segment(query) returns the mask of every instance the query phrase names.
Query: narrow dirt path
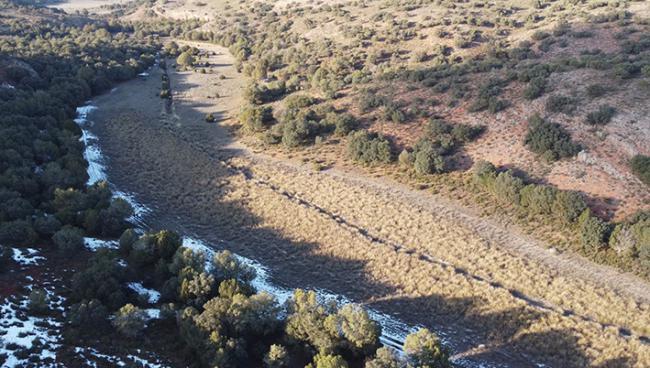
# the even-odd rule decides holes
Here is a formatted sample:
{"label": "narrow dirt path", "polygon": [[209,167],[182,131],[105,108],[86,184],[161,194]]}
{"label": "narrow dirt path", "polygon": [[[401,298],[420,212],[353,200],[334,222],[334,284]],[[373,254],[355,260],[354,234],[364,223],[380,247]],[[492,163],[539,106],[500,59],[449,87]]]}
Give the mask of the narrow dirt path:
{"label": "narrow dirt path", "polygon": [[96,99],[99,109],[91,118],[97,122],[95,129],[110,160],[109,176],[117,185],[139,195],[147,203],[155,207],[154,226],[183,229],[209,241],[226,240],[230,249],[268,265],[279,283],[292,287],[319,287],[341,293],[412,323],[432,326],[464,359],[496,365],[531,366],[540,363],[569,367],[614,363],[611,359],[623,359],[631,365],[650,365],[648,289],[643,281],[591,263],[578,257],[552,254],[531,239],[486,220],[443,199],[406,188],[390,181],[366,178],[361,173],[332,170],[316,173],[306,166],[252,153],[234,141],[221,124],[206,124],[203,118],[207,112],[217,113],[222,120],[235,115],[240,83],[224,50],[210,45],[223,62],[215,63],[215,74],[170,73],[175,91],[173,114],[166,113],[156,93],[160,86],[159,72],[154,71],[148,80],[128,82],[113,93]]}

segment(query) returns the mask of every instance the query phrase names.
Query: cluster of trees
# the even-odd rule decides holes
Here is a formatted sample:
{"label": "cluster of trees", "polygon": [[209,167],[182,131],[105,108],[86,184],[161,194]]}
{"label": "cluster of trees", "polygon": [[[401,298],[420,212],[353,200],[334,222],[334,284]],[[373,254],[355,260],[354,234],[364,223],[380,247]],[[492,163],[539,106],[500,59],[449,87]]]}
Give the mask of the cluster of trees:
{"label": "cluster of trees", "polygon": [[614,249],[618,254],[640,259],[644,263],[649,261],[650,231],[650,214],[646,212],[638,214],[623,222],[615,225],[607,222],[594,215],[589,208],[582,194],[572,191],[560,190],[549,185],[526,183],[511,170],[499,171],[490,162],[480,161],[475,164],[473,171],[473,181],[483,190],[489,193],[497,200],[503,204],[513,206],[530,215],[541,215],[557,219],[558,223],[579,232],[582,248],[588,254],[607,249]]}
{"label": "cluster of trees", "polygon": [[[62,250],[73,250],[83,246],[83,235],[116,236],[124,230],[126,217],[130,216],[131,210],[127,202],[113,198],[105,182],[87,187],[87,164],[82,157],[83,145],[80,141],[81,131],[73,120],[76,108],[94,94],[107,90],[114,83],[133,77],[153,63],[157,44],[150,40],[142,40],[123,32],[114,33],[106,26],[94,23],[76,26],[64,21],[51,23],[46,21],[26,22],[8,17],[0,19],[3,29],[12,29],[0,39],[0,58],[2,62],[4,87],[0,88],[0,193],[0,242],[7,245],[20,246],[51,241]],[[35,13],[48,10],[31,9]]]}
{"label": "cluster of trees", "polygon": [[[206,260],[204,254],[181,246],[181,239],[177,234],[167,231],[138,235],[129,228],[120,238],[119,250],[101,249],[89,262],[88,267],[73,278],[72,306],[67,317],[67,335],[72,338],[109,332],[109,318],[117,332],[128,338],[136,339],[147,333],[154,333],[162,325],[175,326],[179,339],[183,342],[187,361],[197,362],[196,366],[213,367],[265,366],[269,367],[306,366],[317,368],[342,368],[364,364],[368,368],[385,367],[449,367],[448,354],[434,334],[425,328],[407,337],[404,348],[407,355],[399,358],[390,348],[380,348],[381,327],[359,306],[350,304],[342,306],[320,302],[313,291],[296,290],[292,298],[284,305],[279,305],[273,296],[265,293],[257,293],[251,284],[255,274],[254,270],[242,263],[228,251],[217,252],[211,260]],[[160,321],[152,321],[139,305],[145,303],[124,285],[132,279],[139,279],[161,291],[160,310]],[[120,258],[126,259],[128,263],[120,263]]]}

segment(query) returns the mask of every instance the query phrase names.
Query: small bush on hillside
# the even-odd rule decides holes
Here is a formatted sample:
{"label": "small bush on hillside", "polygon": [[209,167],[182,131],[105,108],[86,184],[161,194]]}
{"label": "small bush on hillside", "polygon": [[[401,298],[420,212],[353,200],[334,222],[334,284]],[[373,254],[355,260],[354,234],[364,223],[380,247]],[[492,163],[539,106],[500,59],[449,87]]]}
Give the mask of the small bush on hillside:
{"label": "small bush on hillside", "polygon": [[74,252],[80,250],[84,245],[83,231],[81,229],[67,225],[53,235],[52,239],[55,244],[59,250],[66,252]]}
{"label": "small bush on hillside", "polygon": [[571,223],[575,222],[583,211],[587,209],[587,205],[582,194],[572,191],[559,191],[556,196],[553,205],[553,212],[555,216],[566,223]]}
{"label": "small bush on hillside", "polygon": [[606,92],[606,88],[603,86],[599,84],[592,84],[587,87],[586,90],[587,95],[592,98],[595,98],[603,96]]}
{"label": "small bush on hillside", "polygon": [[533,152],[539,155],[543,155],[547,160],[552,161],[562,158],[570,157],[575,155],[580,151],[581,147],[572,141],[568,132],[558,124],[547,122],[538,115],[534,115],[529,120],[529,127],[524,142],[527,147]]}
{"label": "small bush on hillside", "polygon": [[130,304],[125,304],[115,315],[115,317],[112,323],[120,333],[127,337],[133,338],[139,335],[143,331],[146,326],[146,313],[139,308]]}
{"label": "small bush on hillside", "polygon": [[257,106],[249,105],[243,109],[239,115],[239,120],[246,131],[252,133],[265,131],[269,125],[273,121],[272,108],[269,106]]}
{"label": "small bush on hillside", "polygon": [[490,191],[493,185],[497,175],[496,167],[490,162],[483,160],[478,160],[474,165],[472,169],[473,173],[473,181],[484,189]]}
{"label": "small bush on hillside", "polygon": [[305,95],[301,95],[297,94],[298,95],[292,95],[285,98],[284,101],[285,107],[288,109],[296,109],[305,108],[312,105],[317,101],[313,97]]}
{"label": "small bush on hillside", "polygon": [[177,64],[184,66],[192,66],[194,63],[194,58],[192,54],[191,55],[188,51],[184,51],[186,52],[183,52],[178,56],[176,60]]}
{"label": "small bush on hillside", "polygon": [[553,95],[548,98],[546,102],[545,107],[547,111],[555,113],[560,112],[566,114],[571,114],[575,110],[576,106],[576,100],[570,97],[561,95]]}
{"label": "small bush on hillside", "polygon": [[601,105],[597,111],[593,111],[587,114],[586,123],[590,125],[604,125],[611,121],[612,117],[616,114],[616,109],[608,105]]}
{"label": "small bush on hillside", "polygon": [[66,318],[67,322],[74,327],[95,331],[106,324],[108,316],[108,311],[99,300],[94,299],[89,301],[84,300],[71,306]]}
{"label": "small bush on hillside", "polygon": [[375,163],[389,163],[393,160],[393,156],[391,148],[390,142],[382,136],[364,131],[357,131],[352,134],[348,143],[348,153],[352,159],[368,164]]}
{"label": "small bush on hillside", "polygon": [[43,314],[49,311],[49,306],[47,294],[46,290],[38,288],[35,288],[30,292],[29,297],[28,307],[31,312],[35,314]]}
{"label": "small bush on hillside", "polygon": [[441,344],[440,341],[436,335],[427,329],[421,329],[417,332],[406,337],[404,345],[404,351],[408,354],[409,362],[415,367],[435,367],[444,368],[451,367],[448,353]]}
{"label": "small bush on hillside", "polygon": [[645,262],[650,261],[650,212],[645,211],[637,214],[633,216],[627,221],[616,225],[609,239],[609,246],[620,254],[635,255]]}
{"label": "small bush on hillside", "polygon": [[325,119],[328,125],[334,126],[334,133],[339,136],[344,136],[357,129],[359,124],[355,117],[350,114],[346,113],[340,114],[333,112],[327,113]]}
{"label": "small bush on hillside", "polygon": [[630,166],[633,173],[643,182],[647,185],[650,185],[650,156],[640,155],[640,154],[634,156],[630,161]]}
{"label": "small bush on hillside", "polygon": [[447,164],[445,158],[441,155],[440,150],[434,143],[428,140],[422,140],[415,146],[413,154],[414,156],[414,166],[416,173],[423,175],[446,172]]}
{"label": "small bush on hillside", "polygon": [[517,177],[509,170],[499,173],[495,179],[492,188],[492,192],[497,199],[503,203],[514,205],[520,205],[520,192],[524,186],[523,180]]}
{"label": "small bush on hillside", "polygon": [[523,187],[520,193],[521,197],[521,206],[527,209],[530,213],[537,214],[551,214],[553,210],[553,205],[555,202],[558,191],[556,188],[545,185],[530,184]]}
{"label": "small bush on hillside", "polygon": [[610,224],[591,214],[591,211],[587,209],[579,217],[579,222],[581,238],[581,242],[585,250],[597,250],[605,247],[607,244],[608,237],[611,230]]}
{"label": "small bush on hillside", "polygon": [[528,85],[524,91],[524,97],[529,100],[533,100],[543,95],[545,91],[547,82],[545,78],[537,77],[538,78],[531,79]]}

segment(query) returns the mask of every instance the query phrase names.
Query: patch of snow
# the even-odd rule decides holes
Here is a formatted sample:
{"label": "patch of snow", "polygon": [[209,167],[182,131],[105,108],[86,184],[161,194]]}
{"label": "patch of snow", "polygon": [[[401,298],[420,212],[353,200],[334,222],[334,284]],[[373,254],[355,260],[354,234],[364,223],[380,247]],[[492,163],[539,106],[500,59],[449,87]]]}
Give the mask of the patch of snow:
{"label": "patch of snow", "polygon": [[141,77],[146,77],[150,75],[148,72],[142,72],[137,75]]}
{"label": "patch of snow", "polygon": [[[56,351],[59,347],[61,338],[59,329],[62,324],[51,317],[37,317],[27,315],[29,299],[25,298],[16,303],[7,299],[0,306],[0,356],[5,355],[7,359],[2,366],[9,368],[22,367],[28,364],[30,357],[22,359],[18,353],[24,350],[33,349],[32,354],[38,354],[39,367],[55,367]],[[65,299],[55,296],[52,290],[47,289],[50,309],[60,309]],[[40,342],[39,346],[35,346],[36,341]]]}
{"label": "patch of snow", "polygon": [[43,257],[38,255],[38,250],[31,248],[13,248],[13,260],[17,263],[24,266],[29,266],[38,265],[39,262],[46,259]]}
{"label": "patch of snow", "polygon": [[95,358],[98,358],[104,360],[113,365],[123,367],[127,365],[118,357],[99,353],[96,349],[92,348],[87,348],[75,347],[75,353],[76,353],[85,359],[88,365],[93,367],[97,367],[97,364],[88,358],[86,354],[90,355]]}
{"label": "patch of snow", "polygon": [[153,304],[159,301],[161,294],[157,291],[153,289],[145,288],[141,283],[135,282],[131,282],[126,285],[140,295],[147,298],[148,303]]}
{"label": "patch of snow", "polygon": [[0,88],[10,89],[14,89],[16,88],[12,85],[6,82],[2,82],[4,83],[0,84]]}
{"label": "patch of snow", "polygon": [[117,91],[117,87],[115,87],[111,89],[110,92],[111,93],[115,93],[113,92]]}
{"label": "patch of snow", "polygon": [[80,139],[85,145],[85,149],[83,154],[84,158],[88,163],[87,173],[89,177],[86,185],[91,185],[97,182],[106,180],[107,178],[105,171],[104,159],[101,150],[97,144],[97,137],[89,131],[83,128],[89,123],[87,117],[90,112],[98,108],[90,103],[86,105],[76,108],[77,116],[74,120],[82,129],[82,135]]}
{"label": "patch of snow", "polygon": [[149,320],[150,319],[160,319],[160,310],[155,308],[150,308],[148,309],[143,309],[143,310],[146,314]]}
{"label": "patch of snow", "polygon": [[160,363],[154,363],[145,359],[132,355],[127,355],[127,358],[133,361],[136,365],[136,367],[157,368],[162,368],[166,367],[166,366]]}
{"label": "patch of snow", "polygon": [[119,245],[118,241],[114,240],[104,240],[88,237],[84,237],[84,244],[86,248],[94,252],[101,248],[118,249]]}
{"label": "patch of snow", "polygon": [[130,204],[134,211],[132,216],[128,220],[134,224],[140,226],[145,227],[144,216],[150,213],[151,209],[146,206],[142,204],[137,200],[133,194],[124,192],[117,190],[113,190],[113,198],[122,198]]}

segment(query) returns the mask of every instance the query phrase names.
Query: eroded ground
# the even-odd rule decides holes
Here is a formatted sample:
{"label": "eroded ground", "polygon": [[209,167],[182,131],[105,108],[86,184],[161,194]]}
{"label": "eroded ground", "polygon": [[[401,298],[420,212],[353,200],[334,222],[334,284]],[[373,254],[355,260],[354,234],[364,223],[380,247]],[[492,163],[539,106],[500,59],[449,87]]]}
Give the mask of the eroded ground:
{"label": "eroded ground", "polygon": [[[158,96],[161,70],[154,69],[146,79],[128,82],[94,101],[99,109],[90,116],[108,159],[110,180],[154,209],[150,222],[151,226],[173,228],[213,242],[224,239],[229,249],[268,265],[279,283],[292,287],[323,287],[395,315],[408,323],[432,326],[459,355],[469,360],[516,366],[533,366],[538,362],[562,367],[650,365],[650,296],[645,282],[573,256],[553,254],[516,231],[490,222],[443,199],[410,190],[391,182],[368,178],[358,171],[333,169],[314,173],[312,166],[250,152],[228,135],[227,120],[238,112],[238,92],[242,84],[225,49],[216,46],[199,45],[212,51],[210,73],[170,72],[174,101],[170,111]],[[214,113],[220,122],[212,125],[204,121],[205,113]]]}

